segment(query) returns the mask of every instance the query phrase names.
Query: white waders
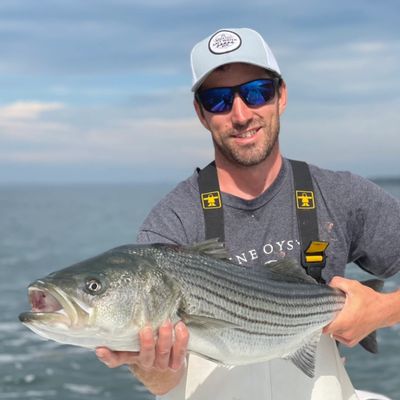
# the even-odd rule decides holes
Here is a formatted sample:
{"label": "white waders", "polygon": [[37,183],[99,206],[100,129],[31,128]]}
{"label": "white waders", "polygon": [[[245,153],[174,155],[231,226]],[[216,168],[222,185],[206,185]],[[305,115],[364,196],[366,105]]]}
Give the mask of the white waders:
{"label": "white waders", "polygon": [[178,386],[167,394],[158,398],[165,400],[207,400],[211,399],[224,400],[247,400],[251,399],[268,400],[359,400],[346,372],[334,341],[330,337],[323,335],[319,344],[317,352],[316,375],[313,379],[309,378],[289,361],[279,359],[262,363],[226,368],[194,355],[189,356],[187,373]]}

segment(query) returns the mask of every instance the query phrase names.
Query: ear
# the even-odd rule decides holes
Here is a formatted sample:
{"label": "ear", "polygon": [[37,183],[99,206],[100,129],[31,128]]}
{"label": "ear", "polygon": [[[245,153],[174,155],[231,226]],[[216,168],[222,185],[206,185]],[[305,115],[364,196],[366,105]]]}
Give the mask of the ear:
{"label": "ear", "polygon": [[207,120],[203,109],[199,103],[195,98],[193,101],[193,104],[197,115],[200,121],[205,128],[206,129],[210,131],[209,125]]}
{"label": "ear", "polygon": [[282,115],[285,110],[287,102],[287,87],[285,81],[282,81],[281,85],[279,89],[279,97],[278,101],[279,115]]}

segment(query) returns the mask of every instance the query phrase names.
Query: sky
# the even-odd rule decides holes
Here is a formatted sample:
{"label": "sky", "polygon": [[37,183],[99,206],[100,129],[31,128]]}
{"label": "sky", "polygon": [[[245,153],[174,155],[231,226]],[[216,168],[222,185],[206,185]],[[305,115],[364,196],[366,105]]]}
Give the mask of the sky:
{"label": "sky", "polygon": [[400,4],[397,0],[338,0],[334,2],[315,0],[192,1],[188,0],[0,0],[0,183],[135,182],[178,181],[190,175],[197,166],[203,167],[214,157],[210,134],[200,124],[193,109],[191,88],[190,51],[195,43],[222,28],[249,27],[260,32],[274,52],[288,88],[288,105],[281,121],[280,144],[285,157],[304,160],[325,168],[350,171],[368,178],[400,176],[400,30],[399,26]]}

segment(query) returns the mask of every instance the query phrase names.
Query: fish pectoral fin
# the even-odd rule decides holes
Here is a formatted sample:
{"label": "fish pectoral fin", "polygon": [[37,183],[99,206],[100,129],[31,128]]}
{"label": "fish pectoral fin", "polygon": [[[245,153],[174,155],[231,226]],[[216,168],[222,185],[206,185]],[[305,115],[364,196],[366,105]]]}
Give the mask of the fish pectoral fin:
{"label": "fish pectoral fin", "polygon": [[297,350],[293,353],[284,358],[289,360],[304,373],[309,377],[312,378],[315,376],[315,368],[317,347],[321,336],[321,332],[318,332],[311,337],[306,344]]}
{"label": "fish pectoral fin", "polygon": [[234,368],[236,366],[232,365],[229,365],[222,362],[222,361],[209,356],[192,350],[189,350],[190,353],[205,359],[212,362],[216,364],[220,367],[222,367],[228,370],[230,370]]}
{"label": "fish pectoral fin", "polygon": [[235,328],[239,326],[230,322],[203,315],[195,315],[183,313],[180,313],[180,316],[183,322],[189,327],[195,327],[198,329],[220,329]]}

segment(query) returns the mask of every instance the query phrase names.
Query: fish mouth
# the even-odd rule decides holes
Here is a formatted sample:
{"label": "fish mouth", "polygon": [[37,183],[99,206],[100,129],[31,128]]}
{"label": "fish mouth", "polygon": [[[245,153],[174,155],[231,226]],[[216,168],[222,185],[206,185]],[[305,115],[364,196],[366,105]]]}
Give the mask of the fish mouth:
{"label": "fish mouth", "polygon": [[58,287],[49,282],[37,281],[29,287],[28,290],[29,301],[31,305],[31,311],[20,314],[19,318],[22,323],[31,324],[31,323],[60,324],[69,327],[75,326],[83,317],[88,315],[88,311],[83,308],[82,305],[68,295]]}

